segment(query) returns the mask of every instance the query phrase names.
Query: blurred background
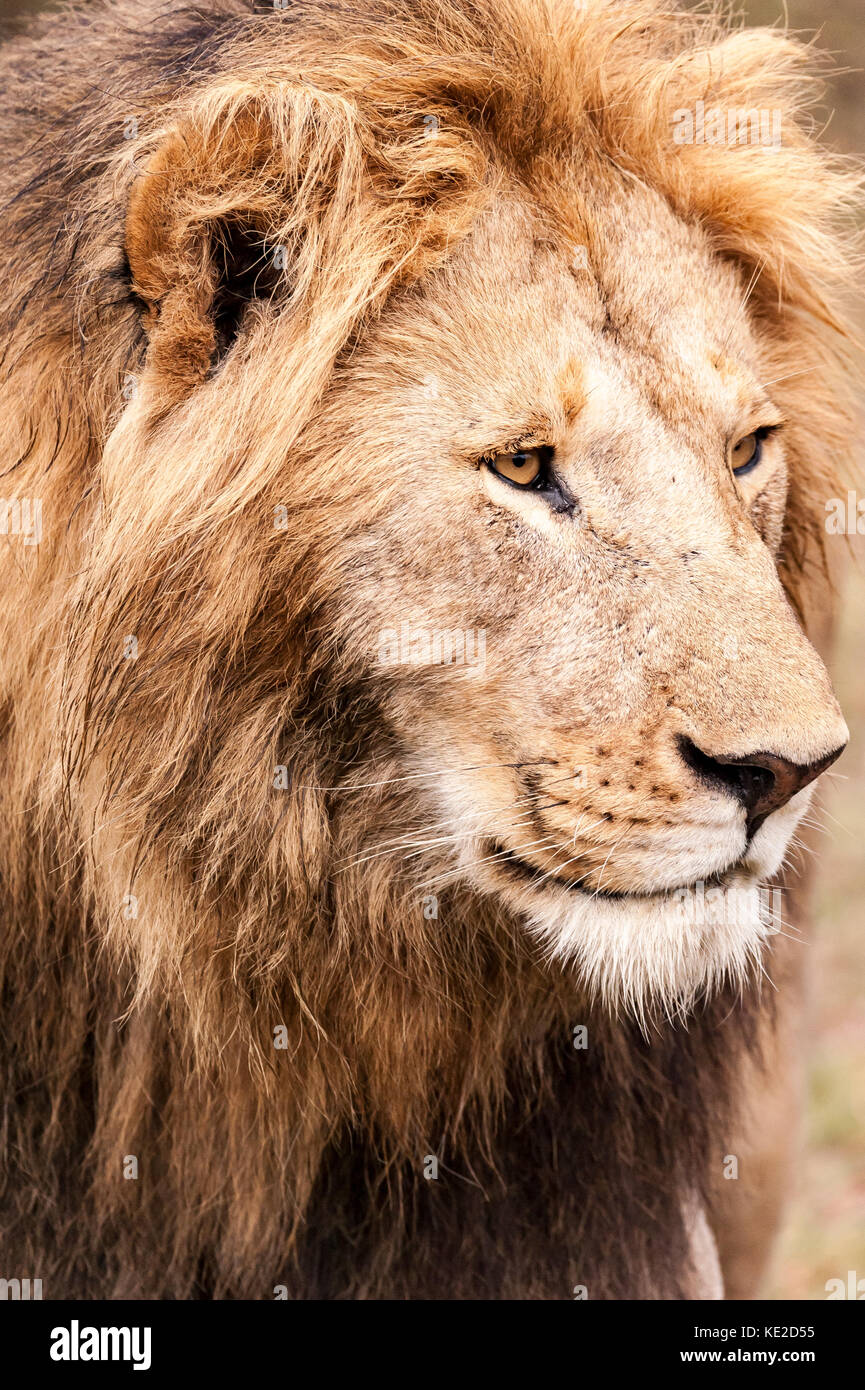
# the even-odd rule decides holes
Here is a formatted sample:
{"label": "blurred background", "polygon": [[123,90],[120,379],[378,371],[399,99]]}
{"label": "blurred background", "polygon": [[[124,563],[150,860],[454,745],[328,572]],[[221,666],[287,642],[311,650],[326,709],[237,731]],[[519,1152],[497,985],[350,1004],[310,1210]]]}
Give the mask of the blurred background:
{"label": "blurred background", "polygon": [[[856,1270],[859,1280],[865,1276],[865,854],[865,537],[852,538],[849,554],[841,537],[830,537],[841,600],[832,666],[836,690],[851,732],[850,746],[823,783],[812,936],[806,946],[811,1008],[799,1044],[807,1071],[809,1099],[794,1195],[774,1263],[768,1294],[778,1299],[825,1299],[825,1282]],[[739,8],[749,24],[787,23],[834,57],[837,67],[826,87],[824,143],[844,154],[865,155],[865,0],[786,0],[746,0]],[[865,479],[865,440],[859,473]]]}
{"label": "blurred background", "polygon": [[[811,1009],[799,1041],[808,1076],[808,1104],[793,1200],[776,1254],[767,1294],[776,1299],[825,1299],[828,1279],[846,1279],[849,1270],[865,1281],[865,855],[865,537],[853,538],[849,557],[840,536],[833,541],[841,601],[832,668],[838,695],[851,731],[850,747],[824,782],[814,910],[815,931],[806,945]],[[733,8],[750,24],[783,24],[813,40],[836,61],[824,102],[825,142],[840,153],[865,155],[865,0],[786,0],[745,0]],[[0,18],[49,7],[41,0],[0,0]]]}

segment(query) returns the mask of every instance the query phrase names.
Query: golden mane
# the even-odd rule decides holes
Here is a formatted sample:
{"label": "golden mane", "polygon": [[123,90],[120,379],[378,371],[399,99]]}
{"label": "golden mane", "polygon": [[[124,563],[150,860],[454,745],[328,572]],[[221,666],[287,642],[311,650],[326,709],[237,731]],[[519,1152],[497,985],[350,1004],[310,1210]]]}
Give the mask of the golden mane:
{"label": "golden mane", "polygon": [[[729,1005],[723,996],[686,1042],[667,1040],[650,1056],[628,1027],[596,1015],[570,981],[543,973],[511,926],[493,907],[454,892],[447,900],[447,939],[404,909],[408,884],[387,858],[345,868],[379,813],[379,790],[354,784],[353,751],[374,749],[383,784],[399,766],[375,715],[362,674],[344,660],[327,565],[348,515],[369,516],[386,498],[374,477],[340,468],[347,444],[317,430],[317,407],[390,294],[403,292],[451,252],[507,175],[527,189],[561,235],[572,236],[574,190],[609,168],[656,191],[740,270],[753,312],[775,338],[775,397],[791,423],[791,489],[781,571],[800,612],[821,580],[824,503],[849,467],[851,339],[844,305],[857,265],[851,211],[858,205],[860,176],[816,142],[809,110],[816,91],[813,52],[779,31],[732,29],[718,14],[693,16],[658,0],[301,0],[285,12],[227,0],[190,10],[128,0],[72,8],[9,40],[0,56],[15,112],[6,125],[1,196],[4,243],[13,248],[1,280],[3,473],[7,495],[41,499],[41,545],[10,556],[0,645],[4,753],[0,967],[9,1004],[2,1045],[5,1082],[19,1095],[3,1199],[10,1248],[36,1273],[73,1293],[270,1296],[273,1286],[372,1295],[408,1282],[407,1232],[428,1219],[433,1234],[412,1288],[435,1286],[435,1249],[469,1198],[421,1217],[407,1172],[431,1152],[445,1154],[467,1185],[505,1182],[493,1132],[505,1114],[536,1113],[563,1085],[547,1038],[583,1016],[608,1040],[597,1096],[611,1072],[628,1076],[629,1104],[646,1107],[644,1126],[671,1127],[682,1137],[663,1177],[631,1178],[633,1208],[598,1219],[598,1242],[640,1208],[656,1213],[632,1233],[635,1278],[645,1278],[675,1191],[712,1142],[695,1098],[710,1075],[719,1093],[736,1086],[726,1046],[711,1031]],[[287,268],[254,299],[252,329],[242,358],[215,367],[220,266],[236,254],[238,230],[268,257],[279,248]],[[670,145],[674,113],[699,102],[780,110],[785,141],[769,160],[749,146]],[[346,1238],[347,1183],[398,1215],[368,1218],[366,1258],[343,1256],[342,1283],[334,1290],[307,1251],[311,1229],[335,1244]],[[611,1181],[640,1165],[628,1119],[607,1139],[571,1120],[575,1155],[596,1144]],[[678,1094],[634,1100],[651,1077],[677,1075]],[[87,1218],[70,1228],[69,1184],[84,1185]],[[138,1156],[141,1179],[124,1182],[123,1155]],[[106,65],[111,96],[90,81]]]}

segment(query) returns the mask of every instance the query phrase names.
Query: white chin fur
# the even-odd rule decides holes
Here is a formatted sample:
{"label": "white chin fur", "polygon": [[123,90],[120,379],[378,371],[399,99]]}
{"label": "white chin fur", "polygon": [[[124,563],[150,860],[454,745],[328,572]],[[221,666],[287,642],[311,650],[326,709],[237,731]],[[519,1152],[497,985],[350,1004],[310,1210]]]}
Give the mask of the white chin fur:
{"label": "white chin fur", "polygon": [[641,1019],[655,1006],[669,1015],[683,1015],[691,1009],[699,995],[711,992],[725,983],[742,984],[759,970],[763,947],[773,930],[771,900],[749,876],[741,875],[726,881],[723,887],[701,886],[676,890],[668,895],[614,899],[567,894],[533,905],[528,914],[528,926],[542,940],[552,958],[572,963],[594,996],[600,998],[610,1010],[627,1012]]}
{"label": "white chin fur", "polygon": [[761,887],[781,866],[794,829],[808,805],[813,790],[809,787],[766,821],[755,836],[746,859],[717,886],[699,882],[699,871],[694,873],[695,886],[652,895],[616,898],[574,893],[548,882],[541,891],[528,884],[513,892],[513,902],[552,958],[573,965],[590,991],[612,1011],[629,1013],[643,1023],[655,1008],[672,1017],[685,1015],[699,998],[726,984],[739,988],[759,974],[765,943],[781,928],[780,892]]}

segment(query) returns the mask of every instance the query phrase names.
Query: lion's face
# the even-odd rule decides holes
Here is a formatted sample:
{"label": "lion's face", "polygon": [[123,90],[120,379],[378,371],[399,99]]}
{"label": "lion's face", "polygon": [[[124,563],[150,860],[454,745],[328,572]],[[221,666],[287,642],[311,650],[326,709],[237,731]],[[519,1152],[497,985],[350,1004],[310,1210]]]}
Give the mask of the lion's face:
{"label": "lion's face", "polygon": [[[506,81],[484,62],[457,81],[433,80],[410,44],[396,63],[390,34],[345,40],[368,57],[325,60],[304,48],[301,81],[266,64],[177,103],[160,128],[134,141],[135,171],[116,161],[129,186],[126,250],[148,346],[135,399],[122,412],[101,459],[100,494],[109,523],[88,608],[109,653],[116,625],[143,610],[169,728],[174,714],[168,664],[176,663],[189,688],[219,688],[226,746],[333,770],[341,785],[397,784],[363,818],[321,798],[317,819],[293,803],[297,823],[266,800],[259,766],[226,773],[219,793],[165,808],[173,823],[196,824],[203,843],[253,846],[246,824],[225,827],[239,801],[253,826],[270,824],[291,872],[307,868],[311,819],[321,839],[319,872],[359,845],[398,862],[393,881],[416,869],[411,885],[467,883],[536,933],[550,952],[575,962],[594,990],[611,1001],[685,1007],[701,989],[749,970],[772,923],[765,920],[757,888],[780,867],[813,782],[848,737],[825,671],[806,639],[778,577],[801,598],[819,524],[819,494],[849,450],[834,286],[850,275],[842,244],[830,232],[848,181],[810,150],[791,113],[783,148],[771,151],[673,146],[671,118],[691,90],[703,99],[705,71],[660,62],[648,106],[627,73],[637,71],[633,56],[594,84],[607,43],[620,43],[616,6],[568,7],[534,33],[535,71],[521,42],[504,69]],[[104,719],[137,735],[141,719],[155,719],[145,680],[125,687],[121,711],[106,680]],[[136,805],[158,801],[192,759],[157,742],[151,791],[135,783]],[[767,63],[762,39],[731,88],[735,105]],[[213,661],[219,678],[183,676],[183,660]],[[127,533],[135,528],[142,572],[127,575]],[[589,32],[597,24],[597,58],[573,71]],[[185,611],[170,608],[184,577],[196,596]],[[81,700],[90,708],[91,677],[80,673]]]}
{"label": "lion's face", "polygon": [[786,600],[776,569],[786,498],[785,429],[738,274],[647,191],[611,194],[580,245],[542,234],[538,217],[515,196],[500,197],[445,266],[391,303],[365,348],[343,367],[334,409],[352,419],[350,453],[380,493],[363,526],[348,526],[338,561],[340,629],[383,701],[418,791],[418,836],[453,871],[518,912],[556,953],[572,958],[610,999],[676,1001],[747,965],[768,929],[756,886],[778,870],[817,773],[839,753],[848,735],[825,671]]}

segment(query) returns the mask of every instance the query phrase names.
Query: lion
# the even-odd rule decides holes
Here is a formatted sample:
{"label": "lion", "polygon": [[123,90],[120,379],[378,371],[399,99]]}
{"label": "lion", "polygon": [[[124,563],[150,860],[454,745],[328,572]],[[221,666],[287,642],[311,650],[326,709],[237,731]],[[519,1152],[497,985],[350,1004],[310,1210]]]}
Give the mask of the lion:
{"label": "lion", "polygon": [[[788,1059],[802,960],[783,926],[805,908],[784,873],[816,782],[849,737],[813,636],[827,608],[822,516],[855,442],[849,310],[859,178],[812,133],[813,58],[797,40],[649,0],[297,0],[290,7],[208,0],[192,9],[148,0],[100,0],[39,19],[5,44],[2,464],[8,525],[0,660],[2,699],[3,1252],[4,1274],[42,1278],[45,1298],[674,1299],[755,1295],[782,1207],[785,1146],[756,1132],[755,1113],[792,1116],[796,1085]],[[706,114],[769,111],[770,142],[752,120],[709,139]]]}

